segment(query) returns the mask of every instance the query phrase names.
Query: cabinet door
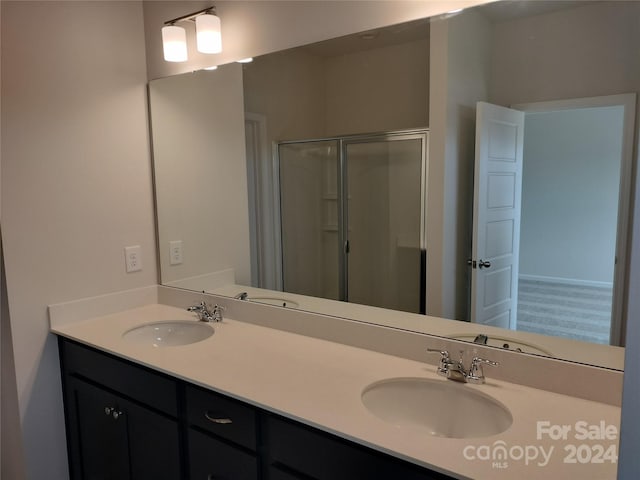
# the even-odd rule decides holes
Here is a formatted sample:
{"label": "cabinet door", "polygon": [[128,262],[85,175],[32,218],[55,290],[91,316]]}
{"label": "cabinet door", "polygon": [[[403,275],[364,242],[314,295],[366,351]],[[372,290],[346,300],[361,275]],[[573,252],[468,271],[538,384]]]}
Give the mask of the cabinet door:
{"label": "cabinet door", "polygon": [[177,422],[131,402],[115,394],[74,378],[69,378],[66,385],[68,429],[72,478],[86,480],[140,480],[164,478],[180,478],[180,460],[179,431]]}
{"label": "cabinet door", "polygon": [[77,437],[76,441],[77,447],[75,463],[80,471],[76,471],[74,477],[90,480],[130,479],[127,416],[120,414],[122,406],[118,397],[79,381],[72,381],[70,387],[73,401],[74,411],[68,411],[75,419]]}
{"label": "cabinet door", "polygon": [[191,473],[189,477],[193,480],[258,480],[258,462],[256,456],[238,448],[232,446],[191,428],[189,434],[189,461]]}

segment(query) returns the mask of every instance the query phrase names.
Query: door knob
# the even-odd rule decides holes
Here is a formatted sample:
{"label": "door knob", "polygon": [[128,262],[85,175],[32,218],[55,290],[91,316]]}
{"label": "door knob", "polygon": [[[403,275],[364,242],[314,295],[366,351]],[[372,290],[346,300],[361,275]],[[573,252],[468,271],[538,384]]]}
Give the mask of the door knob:
{"label": "door knob", "polygon": [[480,260],[478,263],[478,265],[480,269],[485,268],[490,268],[491,266],[491,265],[490,261],[486,261]]}

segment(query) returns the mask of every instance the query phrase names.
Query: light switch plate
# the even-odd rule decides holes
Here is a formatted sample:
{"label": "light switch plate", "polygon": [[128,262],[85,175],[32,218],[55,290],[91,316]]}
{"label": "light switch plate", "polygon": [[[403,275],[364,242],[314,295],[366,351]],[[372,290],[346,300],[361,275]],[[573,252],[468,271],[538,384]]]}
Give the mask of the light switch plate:
{"label": "light switch plate", "polygon": [[125,254],[126,272],[129,273],[138,271],[142,270],[141,245],[131,246],[125,247]]}

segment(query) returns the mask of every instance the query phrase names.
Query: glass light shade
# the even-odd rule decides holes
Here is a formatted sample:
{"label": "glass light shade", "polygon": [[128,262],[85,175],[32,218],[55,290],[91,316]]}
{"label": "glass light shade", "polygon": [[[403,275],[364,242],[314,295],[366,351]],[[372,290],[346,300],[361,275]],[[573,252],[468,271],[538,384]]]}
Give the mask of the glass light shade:
{"label": "glass light shade", "polygon": [[162,29],[163,49],[165,61],[172,62],[182,62],[187,61],[188,57],[187,49],[186,32],[185,28],[173,25],[165,26]]}
{"label": "glass light shade", "polygon": [[219,53],[222,51],[221,28],[219,17],[212,14],[203,14],[196,17],[195,21],[196,25],[197,49],[200,53],[211,54]]}

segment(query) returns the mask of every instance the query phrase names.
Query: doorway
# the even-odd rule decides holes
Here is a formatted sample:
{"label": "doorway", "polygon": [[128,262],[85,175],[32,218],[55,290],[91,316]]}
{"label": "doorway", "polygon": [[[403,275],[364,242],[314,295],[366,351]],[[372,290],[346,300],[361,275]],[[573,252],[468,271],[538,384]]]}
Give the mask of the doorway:
{"label": "doorway", "polygon": [[[509,297],[515,306],[510,327],[514,329],[597,343],[623,345],[622,303],[624,288],[630,192],[631,165],[635,115],[635,94],[630,94],[518,105],[513,109],[524,112],[522,185],[518,235],[517,282]],[[483,274],[474,272],[473,277]]]}

